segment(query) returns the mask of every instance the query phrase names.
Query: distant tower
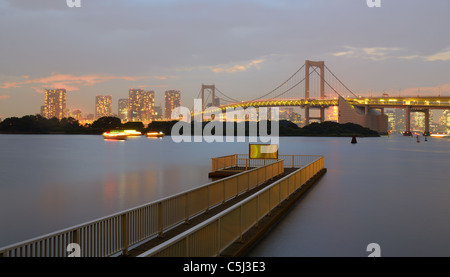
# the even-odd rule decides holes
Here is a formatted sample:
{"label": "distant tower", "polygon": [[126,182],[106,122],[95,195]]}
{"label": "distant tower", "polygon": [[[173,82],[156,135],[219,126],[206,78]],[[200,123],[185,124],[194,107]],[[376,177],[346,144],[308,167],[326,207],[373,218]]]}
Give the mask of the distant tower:
{"label": "distant tower", "polygon": [[141,89],[129,89],[128,108],[129,106],[128,113],[128,121],[143,121],[145,122],[151,120],[154,115],[154,102],[155,94],[153,90],[148,90],[148,91]]}
{"label": "distant tower", "polygon": [[181,101],[181,91],[179,90],[166,90],[165,93],[165,108],[164,115],[166,119],[171,119],[171,115],[173,110],[177,107],[180,107]]}
{"label": "distant tower", "polygon": [[128,121],[128,113],[129,103],[129,99],[125,98],[126,99],[119,99],[118,102],[118,112],[119,118],[123,121]]}
{"label": "distant tower", "polygon": [[95,99],[95,119],[96,119],[107,116],[111,116],[112,114],[112,95],[102,96],[97,95]]}
{"label": "distant tower", "polygon": [[51,118],[55,117],[59,119],[61,119],[65,117],[66,107],[66,89],[46,89],[45,92],[45,97],[43,113],[46,118]]}

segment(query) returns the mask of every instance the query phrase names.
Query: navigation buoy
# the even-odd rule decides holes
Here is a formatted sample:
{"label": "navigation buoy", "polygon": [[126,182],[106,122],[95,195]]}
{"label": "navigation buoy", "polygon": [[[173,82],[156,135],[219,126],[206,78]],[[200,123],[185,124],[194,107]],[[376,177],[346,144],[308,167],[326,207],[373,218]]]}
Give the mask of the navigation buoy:
{"label": "navigation buoy", "polygon": [[427,141],[427,137],[425,137],[425,141]]}
{"label": "navigation buoy", "polygon": [[356,144],[357,143],[356,136],[353,136],[351,142],[352,144]]}

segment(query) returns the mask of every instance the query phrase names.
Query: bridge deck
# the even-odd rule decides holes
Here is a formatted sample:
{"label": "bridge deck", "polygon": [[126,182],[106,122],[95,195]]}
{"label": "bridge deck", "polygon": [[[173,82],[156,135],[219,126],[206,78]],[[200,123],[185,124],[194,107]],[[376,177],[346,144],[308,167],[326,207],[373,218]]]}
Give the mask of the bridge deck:
{"label": "bridge deck", "polygon": [[[284,168],[284,173],[240,195],[226,202],[211,209],[207,213],[203,213],[192,218],[191,218],[187,224],[185,223],[177,226],[165,232],[163,237],[156,237],[136,247],[129,250],[126,257],[135,257],[182,233],[187,230],[195,226],[221,212],[241,201],[276,181],[290,174],[299,168]],[[235,256],[235,254],[241,253],[240,248],[232,245],[230,248],[225,251],[224,256]]]}

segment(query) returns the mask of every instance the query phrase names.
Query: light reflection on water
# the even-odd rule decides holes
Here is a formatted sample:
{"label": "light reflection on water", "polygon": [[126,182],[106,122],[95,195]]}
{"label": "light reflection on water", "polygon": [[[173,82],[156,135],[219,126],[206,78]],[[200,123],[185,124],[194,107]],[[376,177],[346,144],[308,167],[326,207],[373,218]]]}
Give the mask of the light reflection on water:
{"label": "light reflection on water", "polygon": [[[328,171],[322,179],[267,237],[250,252],[249,256],[367,256],[365,247],[372,242],[380,243],[382,254],[407,256],[422,255],[450,255],[450,221],[447,217],[450,213],[449,161],[450,140],[431,138],[418,144],[414,138],[392,136],[377,138],[359,138],[357,145],[350,144],[350,138],[280,138],[280,154],[324,155]],[[27,135],[0,135],[0,223],[0,246],[9,244],[78,224],[153,201],[209,182],[207,174],[211,168],[210,158],[235,153],[248,153],[248,143],[175,143],[168,137],[156,140],[140,137],[123,142],[103,140],[102,136]]]}

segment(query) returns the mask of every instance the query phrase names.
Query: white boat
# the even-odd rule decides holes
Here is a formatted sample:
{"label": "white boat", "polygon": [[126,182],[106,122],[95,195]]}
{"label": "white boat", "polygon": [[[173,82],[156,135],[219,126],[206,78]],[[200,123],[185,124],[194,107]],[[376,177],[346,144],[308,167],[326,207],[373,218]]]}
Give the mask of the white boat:
{"label": "white boat", "polygon": [[147,137],[154,138],[164,137],[166,135],[162,132],[147,132],[146,135]]}
{"label": "white boat", "polygon": [[102,134],[105,139],[110,140],[124,140],[126,139],[128,135],[126,133],[117,131],[112,131],[108,132],[105,132]]}
{"label": "white boat", "polygon": [[440,138],[450,138],[450,134],[449,133],[445,134],[446,133],[442,134],[439,134],[440,133],[436,134],[432,134],[429,136],[433,137]]}
{"label": "white boat", "polygon": [[141,132],[134,130],[125,130],[124,133],[128,136],[141,136],[142,134]]}

